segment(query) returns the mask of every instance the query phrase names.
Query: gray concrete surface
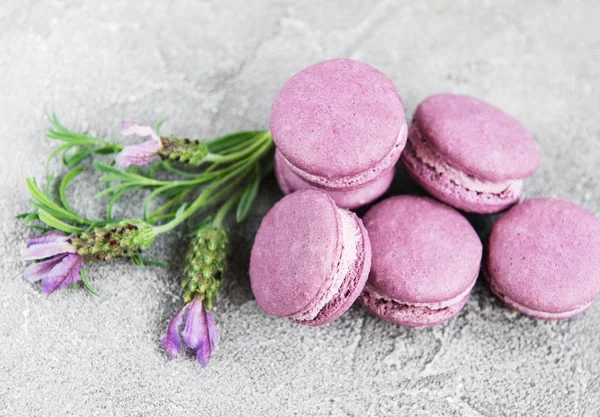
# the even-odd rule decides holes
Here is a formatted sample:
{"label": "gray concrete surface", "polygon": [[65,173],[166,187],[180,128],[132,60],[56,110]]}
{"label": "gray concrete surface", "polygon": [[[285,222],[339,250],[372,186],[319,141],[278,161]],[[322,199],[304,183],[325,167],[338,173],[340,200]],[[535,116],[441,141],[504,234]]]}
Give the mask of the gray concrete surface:
{"label": "gray concrete surface", "polygon": [[[206,370],[187,358],[168,362],[158,341],[179,304],[181,250],[177,234],[162,238],[150,254],[171,261],[171,267],[138,269],[125,261],[93,266],[87,275],[102,297],[95,298],[82,291],[65,291],[46,297],[20,277],[25,264],[17,258],[28,232],[13,216],[28,207],[24,178],[45,176],[43,162],[53,146],[44,136],[44,112],[54,108],[67,125],[118,139],[118,122],[125,119],[151,123],[168,116],[164,131],[205,138],[239,129],[266,128],[271,101],[286,79],[305,66],[328,57],[348,57],[366,61],[389,75],[401,92],[409,117],[420,100],[435,92],[469,93],[490,101],[518,118],[534,135],[542,149],[542,166],[526,184],[528,196],[567,197],[600,216],[600,129],[599,125],[600,9],[596,1],[314,1],[135,1],[109,0],[101,2],[0,0],[1,229],[0,346],[0,416],[118,415],[123,416],[598,416],[600,412],[600,304],[578,319],[557,323],[534,321],[505,309],[490,293],[485,283],[479,282],[465,309],[450,323],[430,330],[416,331],[385,323],[356,306],[332,325],[311,329],[265,316],[252,298],[246,270],[253,236],[264,213],[280,196],[273,181],[267,182],[247,224],[234,228],[232,267],[216,311],[223,342]],[[91,197],[92,174],[73,186],[73,200],[87,214],[100,210]],[[392,192],[416,190],[400,172]],[[489,227],[490,218],[470,216],[483,235]],[[119,209],[136,211],[135,201]]]}

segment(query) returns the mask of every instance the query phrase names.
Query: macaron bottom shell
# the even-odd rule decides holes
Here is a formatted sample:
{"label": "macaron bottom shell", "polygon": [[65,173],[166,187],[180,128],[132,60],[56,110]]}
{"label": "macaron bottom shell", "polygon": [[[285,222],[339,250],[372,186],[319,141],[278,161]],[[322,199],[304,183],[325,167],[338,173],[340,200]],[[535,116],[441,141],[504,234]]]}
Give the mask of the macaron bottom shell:
{"label": "macaron bottom shell", "polygon": [[517,203],[522,195],[523,181],[519,179],[506,184],[503,189],[491,191],[483,188],[496,188],[494,183],[482,187],[482,182],[474,179],[475,187],[464,180],[465,174],[452,176],[452,172],[447,168],[448,164],[436,155],[426,161],[418,156],[426,145],[420,145],[414,137],[413,129],[401,158],[401,162],[408,173],[419,185],[436,198],[454,207],[465,211],[485,214],[499,212]]}
{"label": "macaron bottom shell", "polygon": [[389,187],[394,177],[395,169],[393,166],[381,172],[379,176],[368,182],[359,186],[348,188],[330,188],[308,182],[303,179],[294,172],[291,169],[278,151],[275,151],[275,175],[282,192],[287,195],[299,190],[314,189],[327,193],[335,202],[340,207],[353,209],[369,203],[375,200],[385,193]]}
{"label": "macaron bottom shell", "polygon": [[462,293],[452,299],[438,303],[407,303],[388,298],[378,293],[367,285],[359,298],[360,303],[369,311],[376,316],[386,321],[402,326],[406,326],[416,328],[424,328],[436,326],[445,322],[457,315],[466,303],[469,297],[473,286],[476,280],[474,280],[472,285]]}
{"label": "macaron bottom shell", "polygon": [[544,320],[563,320],[575,317],[589,309],[594,303],[594,301],[588,303],[580,306],[572,310],[563,312],[547,312],[534,310],[518,303],[500,291],[491,278],[486,268],[483,268],[483,274],[486,279],[487,280],[491,290],[504,304],[515,310],[532,318]]}

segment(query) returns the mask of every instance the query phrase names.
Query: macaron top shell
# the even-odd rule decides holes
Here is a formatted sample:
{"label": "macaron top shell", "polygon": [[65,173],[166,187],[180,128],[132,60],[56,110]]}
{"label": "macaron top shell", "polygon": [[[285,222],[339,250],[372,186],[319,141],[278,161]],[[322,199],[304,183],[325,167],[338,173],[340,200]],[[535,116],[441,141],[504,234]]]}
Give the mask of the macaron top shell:
{"label": "macaron top shell", "polygon": [[335,203],[324,193],[313,190],[295,192],[276,203],[263,219],[256,236],[251,255],[250,271],[252,290],[260,307],[268,314],[280,317],[286,317],[302,311],[316,298],[319,292],[326,284],[326,279],[333,269],[334,263],[338,261],[341,253],[340,230]]}
{"label": "macaron top shell", "polygon": [[374,167],[389,154],[397,142],[402,126],[406,123],[402,103],[394,85],[383,73],[364,63],[346,59],[335,59],[314,64],[293,76],[284,86],[272,105],[270,121],[270,129],[277,148],[290,163],[308,173],[330,179],[355,175]]}
{"label": "macaron top shell", "polygon": [[574,310],[578,307],[592,302],[600,293],[600,223],[595,216],[583,208],[565,200],[541,198],[529,200],[515,207],[505,214],[493,227],[489,239],[487,253],[487,273],[495,289],[516,303],[536,311],[551,313],[560,313]]}
{"label": "macaron top shell", "polygon": [[363,219],[371,241],[373,257],[371,271],[367,285],[379,293],[399,302],[410,303],[438,303],[457,297],[473,284],[478,275],[482,253],[482,244],[476,232],[465,218],[455,210],[430,198],[411,196],[398,196],[389,198],[371,208]]}
{"label": "macaron top shell", "polygon": [[539,149],[534,139],[519,122],[495,107],[481,100],[467,96],[447,94],[438,94],[425,99],[418,107],[413,117],[413,124],[419,131],[424,141],[436,152],[454,166],[479,179],[495,182],[529,177],[537,168],[540,161]]}

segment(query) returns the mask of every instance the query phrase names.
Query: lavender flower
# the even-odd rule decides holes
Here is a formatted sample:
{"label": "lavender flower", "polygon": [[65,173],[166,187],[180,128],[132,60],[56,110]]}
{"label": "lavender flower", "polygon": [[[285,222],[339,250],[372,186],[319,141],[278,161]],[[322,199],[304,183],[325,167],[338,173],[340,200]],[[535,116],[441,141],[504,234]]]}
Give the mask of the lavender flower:
{"label": "lavender flower", "polygon": [[27,240],[29,247],[22,252],[22,260],[43,260],[43,261],[31,264],[24,270],[24,278],[31,283],[42,280],[42,293],[47,294],[81,280],[80,270],[84,267],[84,258],[78,254],[76,247],[72,245],[71,240],[76,236],[73,234],[68,236],[59,231],[52,231],[36,238],[31,238]]}
{"label": "lavender flower", "polygon": [[[140,250],[149,247],[155,239],[153,228],[147,223],[134,219],[109,224],[76,234],[67,235],[59,230],[49,231],[42,236],[26,240],[29,247],[22,252],[22,259],[40,261],[30,265],[25,269],[24,278],[32,283],[42,280],[42,293],[47,294],[82,280],[82,269],[86,261],[106,261],[112,259],[127,257],[134,259],[140,256]],[[83,283],[87,286],[84,276]]]}
{"label": "lavender flower", "polygon": [[135,135],[147,138],[146,142],[135,145],[125,146],[115,158],[115,164],[117,168],[124,169],[132,165],[137,165],[139,166],[148,164],[154,156],[160,156],[162,159],[175,161],[188,164],[194,166],[200,166],[208,154],[208,149],[205,143],[199,140],[193,140],[185,138],[163,137],[159,136],[156,131],[150,127],[128,122],[122,122],[122,134],[126,136]]}
{"label": "lavender flower", "polygon": [[[176,314],[168,327],[167,334],[161,341],[170,358],[176,358],[181,352],[181,337],[189,349],[196,351],[196,357],[201,366],[205,367],[218,342],[218,331],[210,311],[217,297],[222,275],[226,269],[226,258],[229,241],[229,234],[222,226],[211,223],[205,223],[197,229],[188,249],[184,271],[183,294],[185,304]],[[184,331],[179,330],[185,321]]]}
{"label": "lavender flower", "polygon": [[[218,330],[214,322],[213,316],[204,306],[202,297],[198,297],[183,306],[176,314],[170,323],[167,331],[167,335],[161,341],[171,360],[176,357],[181,353],[182,347],[181,338],[190,350],[195,351],[196,358],[202,367],[206,367],[209,360],[218,343]],[[185,321],[185,326],[181,332],[181,328]]]}
{"label": "lavender flower", "polygon": [[163,145],[160,137],[151,127],[129,122],[122,122],[121,127],[123,136],[129,136],[134,135],[146,138],[146,142],[134,145],[125,146],[115,158],[115,164],[119,169],[124,169],[132,165],[145,165],[149,163],[154,156],[157,156]]}

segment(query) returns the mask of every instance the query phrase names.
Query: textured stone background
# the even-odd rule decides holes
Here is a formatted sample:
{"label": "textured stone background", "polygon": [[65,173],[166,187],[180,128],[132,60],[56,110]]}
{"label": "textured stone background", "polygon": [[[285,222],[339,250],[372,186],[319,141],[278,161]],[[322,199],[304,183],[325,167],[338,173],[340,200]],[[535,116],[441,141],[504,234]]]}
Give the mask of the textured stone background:
{"label": "textured stone background", "polygon": [[[223,343],[206,371],[192,360],[167,361],[158,341],[179,305],[181,245],[175,235],[163,237],[150,254],[170,261],[172,267],[139,269],[124,262],[92,266],[88,275],[102,297],[92,297],[84,291],[63,291],[47,297],[20,278],[25,264],[17,258],[28,232],[13,216],[29,208],[24,180],[28,176],[45,177],[43,162],[53,146],[44,136],[44,112],[54,108],[68,126],[115,138],[122,118],[151,123],[168,116],[164,131],[207,138],[238,129],[266,128],[271,101],[286,79],[305,66],[328,57],[348,57],[366,61],[386,73],[396,84],[410,116],[420,100],[436,92],[468,93],[486,99],[515,116],[534,134],[542,149],[542,166],[527,183],[527,195],[569,198],[600,216],[600,130],[599,126],[600,10],[596,1],[329,1],[325,2],[234,0],[205,2],[109,1],[100,2],[0,0],[1,223],[0,242],[2,273],[0,296],[0,415],[245,416],[323,415],[340,416],[452,415],[461,416],[599,416],[600,404],[600,304],[578,319],[557,323],[530,320],[503,307],[481,281],[463,312],[446,325],[418,332],[377,320],[357,305],[332,325],[314,329],[265,316],[252,298],[247,273],[249,250],[261,217],[280,196],[273,181],[267,183],[249,221],[233,230],[235,248],[225,290],[216,310]],[[100,187],[91,174],[73,187],[73,199],[86,214],[97,212],[89,184]],[[393,188],[396,193],[416,190],[400,172]],[[492,219],[474,216],[470,218],[484,235]]]}

